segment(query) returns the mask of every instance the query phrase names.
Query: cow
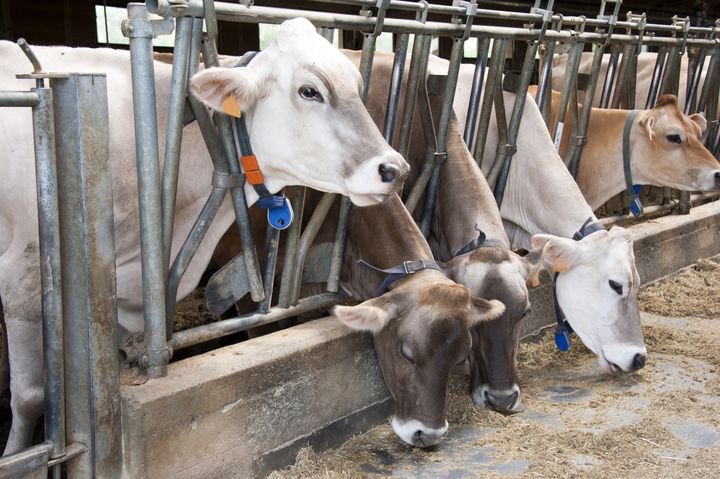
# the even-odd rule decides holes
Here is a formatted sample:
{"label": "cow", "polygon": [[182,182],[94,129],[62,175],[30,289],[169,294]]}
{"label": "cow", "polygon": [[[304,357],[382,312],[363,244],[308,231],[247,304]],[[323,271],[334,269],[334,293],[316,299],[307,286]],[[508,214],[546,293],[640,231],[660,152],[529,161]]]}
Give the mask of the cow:
{"label": "cow", "polygon": [[[302,18],[284,22],[275,41],[243,68],[210,68],[192,78],[192,90],[199,99],[217,110],[219,101],[233,97],[246,117],[251,142],[268,189],[273,193],[292,183],[347,195],[358,205],[367,206],[382,201],[397,189],[409,166],[383,139],[360,102],[361,77],[357,69]],[[5,454],[15,452],[30,444],[33,425],[42,412],[43,395],[40,288],[40,264],[36,253],[38,241],[33,140],[29,110],[15,110],[0,116],[0,159],[5,168],[0,194],[0,284],[9,348],[12,424]],[[135,161],[132,101],[129,52],[125,51],[55,47],[32,47],[46,71],[99,72],[107,74],[108,100],[114,210],[118,318],[122,330],[132,332],[143,331],[138,200]],[[176,255],[211,190],[212,163],[196,125],[189,125],[184,132],[171,258]],[[178,300],[195,288],[209,260],[215,245],[234,219],[232,207],[227,197],[180,284]],[[16,44],[0,41],[0,90],[23,90],[33,85],[15,78],[17,73],[26,73],[31,66]],[[154,65],[160,138],[165,136],[171,67],[156,61]],[[249,204],[257,200],[253,188],[244,188]]]}
{"label": "cow", "polygon": [[[352,299],[364,301],[356,306],[335,306],[331,311],[334,316],[352,329],[372,333],[377,357],[386,383],[396,405],[391,424],[394,431],[405,443],[419,447],[433,446],[441,440],[448,428],[445,416],[446,389],[451,371],[468,357],[474,337],[470,335],[480,323],[493,320],[504,313],[505,307],[501,301],[486,300],[471,294],[468,288],[449,279],[447,265],[435,262],[427,242],[396,194],[380,205],[351,209],[340,286]],[[242,250],[236,228],[230,228],[220,241],[213,257],[218,264],[224,263]],[[330,242],[334,239],[339,207],[337,200],[315,238],[316,243]],[[255,237],[260,240],[264,233],[262,212],[252,207],[251,215]],[[303,216],[310,217],[319,199],[316,192],[308,191]],[[389,275],[375,269],[402,268],[408,264],[410,273]],[[319,284],[303,286],[302,296],[317,291]],[[249,305],[244,302],[237,309],[245,314]],[[368,264],[359,264],[360,259]]]}
{"label": "cow", "polygon": [[[595,232],[577,241],[571,239],[578,232],[586,232],[583,226],[597,222],[597,218],[557,153],[538,108],[528,94],[517,139],[517,151],[512,160],[500,213],[512,247],[530,249],[544,247],[543,258],[553,272],[559,273],[556,280],[557,301],[567,321],[586,346],[595,353],[602,368],[611,371],[634,371],[644,366],[647,354],[643,339],[637,296],[640,282],[634,258],[631,232],[619,227]],[[465,123],[474,69],[472,65],[461,65],[453,106],[463,132]],[[497,125],[493,114],[480,166],[482,172],[487,175],[494,159],[498,136]],[[434,58],[430,63],[431,73],[446,74],[448,62]],[[504,92],[505,110],[511,112],[515,99],[515,94]]]}
{"label": "cow", "polygon": [[[535,281],[541,259],[539,254],[533,255],[532,263],[511,252],[499,212],[485,180],[459,136],[457,120],[453,117],[450,122],[447,144],[447,162],[442,165],[435,212],[428,241],[436,259],[443,261],[445,271],[451,279],[468,287],[474,295],[501,301],[506,307],[505,313],[495,320],[479,322],[472,330],[473,341],[472,352],[469,358],[471,394],[474,402],[503,413],[510,413],[517,410],[522,402],[516,366],[516,356],[522,317],[530,310],[526,282]],[[374,59],[367,108],[380,127],[385,117],[387,92],[392,71],[393,55],[377,52]],[[422,131],[418,107],[411,134],[410,149],[407,159],[413,167],[404,188],[407,193],[416,180],[426,155],[427,144]],[[438,98],[431,98],[433,117],[438,119],[441,103]],[[487,243],[463,249],[477,238],[480,229]],[[357,64],[360,59],[359,52],[343,52]]]}
{"label": "cow", "polygon": [[[631,175],[633,183],[665,186],[689,191],[720,189],[720,163],[702,143],[702,136],[708,126],[705,117],[700,114],[685,115],[678,106],[677,96],[672,95],[661,95],[653,109],[639,111],[632,121],[629,140]],[[586,135],[587,141],[582,151],[576,181],[587,201],[594,210],[616,194],[626,189],[623,161],[623,130],[630,114],[629,110],[593,108],[590,116]],[[554,125],[560,100],[560,92],[552,91],[551,121]],[[563,132],[559,153],[563,156],[570,138],[570,129],[566,128]],[[569,108],[570,122],[573,121],[573,108]],[[533,96],[537,88],[531,86],[530,91]]]}
{"label": "cow", "polygon": [[[637,57],[637,68],[635,97],[636,101],[635,107],[641,108],[646,105],[658,53],[650,52],[642,52]],[[562,91],[564,75],[567,68],[568,54],[560,54],[553,57],[552,78],[552,89]],[[601,64],[598,81],[593,99],[593,107],[599,107],[603,88],[603,81],[606,76],[611,54],[604,54]],[[680,62],[678,97],[680,104],[684,106],[687,82],[688,55],[683,55]],[[583,52],[581,58],[578,73],[583,74],[590,74],[592,69],[593,52]],[[704,84],[710,59],[706,59],[699,83],[700,87]],[[578,92],[580,101],[583,99],[583,92]],[[701,90],[698,90],[695,99],[699,98]]]}

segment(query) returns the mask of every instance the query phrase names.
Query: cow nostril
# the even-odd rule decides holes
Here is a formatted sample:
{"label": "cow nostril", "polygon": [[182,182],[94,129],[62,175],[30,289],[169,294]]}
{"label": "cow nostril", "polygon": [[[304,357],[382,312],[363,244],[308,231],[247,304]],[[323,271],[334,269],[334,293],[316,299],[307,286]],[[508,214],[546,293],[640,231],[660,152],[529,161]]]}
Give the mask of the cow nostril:
{"label": "cow nostril", "polygon": [[638,353],[634,356],[633,361],[633,370],[638,370],[644,367],[646,363],[646,355]]}
{"label": "cow nostril", "polygon": [[382,182],[389,183],[395,181],[399,173],[398,167],[392,164],[387,163],[379,164],[378,171],[381,177]]}

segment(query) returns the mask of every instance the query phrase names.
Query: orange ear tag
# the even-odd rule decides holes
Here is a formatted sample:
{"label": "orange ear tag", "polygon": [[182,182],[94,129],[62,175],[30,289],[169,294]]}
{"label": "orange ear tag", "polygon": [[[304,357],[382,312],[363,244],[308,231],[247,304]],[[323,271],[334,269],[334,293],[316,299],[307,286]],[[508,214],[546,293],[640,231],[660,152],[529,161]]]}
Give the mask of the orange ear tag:
{"label": "orange ear tag", "polygon": [[226,114],[235,117],[239,118],[241,115],[241,110],[239,102],[236,96],[232,95],[225,98],[222,102],[222,111]]}

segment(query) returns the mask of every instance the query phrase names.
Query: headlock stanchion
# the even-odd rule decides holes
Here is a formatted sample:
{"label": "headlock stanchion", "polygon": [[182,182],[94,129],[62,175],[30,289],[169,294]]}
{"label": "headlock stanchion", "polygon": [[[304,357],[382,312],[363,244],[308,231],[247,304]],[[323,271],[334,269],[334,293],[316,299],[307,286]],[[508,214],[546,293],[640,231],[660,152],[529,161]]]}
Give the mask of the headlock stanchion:
{"label": "headlock stanchion", "polygon": [[[604,1],[596,18],[554,14],[552,0],[542,9],[538,0],[529,12],[505,12],[478,8],[477,1],[455,1],[450,5],[392,0],[316,0],[358,7],[359,14],[346,14],[257,6],[250,0],[234,3],[205,0],[160,0],[130,4],[123,30],[130,42],[142,253],[144,333],[138,337],[122,338],[127,357],[138,362],[152,378],[164,376],[173,351],[240,331],[334,305],[344,298],[339,285],[350,211],[350,200],[342,198],[333,243],[316,244],[315,239],[338,195],[325,194],[303,228],[304,187],[288,187],[284,193],[294,207],[295,219],[283,234],[271,227],[266,231],[263,261],[258,260],[244,190],[250,166],[241,164],[230,117],[220,112],[212,115],[187,89],[189,78],[199,69],[200,53],[205,67],[219,65],[217,21],[276,24],[293,17],[308,18],[328,40],[347,29],[364,35],[360,68],[366,102],[378,36],[386,32],[397,34],[383,135],[401,154],[408,155],[413,120],[418,116],[428,147],[424,164],[405,203],[427,235],[431,225],[441,164],[446,159],[446,139],[466,40],[477,42],[478,50],[471,88],[463,139],[479,163],[487,147],[495,152],[488,179],[499,205],[503,198],[531,77],[537,68],[539,86],[536,101],[549,124],[553,55],[561,42],[571,45],[555,124],[548,125],[558,146],[569,115],[575,114],[569,147],[564,159],[573,175],[577,174],[596,89],[601,107],[651,108],[662,93],[678,93],[684,55],[689,57],[684,113],[704,112],[709,125],[703,142],[719,155],[720,27],[692,27],[687,19],[674,18],[670,24],[650,24],[644,14],[618,19],[620,0],[607,15]],[[119,387],[117,360],[117,338],[112,231],[93,229],[91,218],[112,225],[106,216],[112,212],[107,137],[99,134],[93,144],[79,144],[79,134],[97,127],[107,133],[107,100],[100,91],[106,83],[101,75],[47,74],[24,44],[35,72],[22,78],[36,79],[38,87],[28,92],[0,92],[0,107],[33,107],[41,257],[47,266],[41,273],[45,375],[45,443],[0,460],[0,472],[27,477],[46,477],[49,469],[57,479],[63,462],[69,478],[120,476]],[[248,293],[257,308],[254,312],[181,332],[173,332],[175,302],[181,280],[227,194],[231,199],[243,251],[212,277],[205,290],[209,310],[220,314]],[[171,254],[183,126],[195,120],[207,147],[215,171],[206,202],[174,259]],[[152,37],[175,31],[175,40],[162,173],[160,168],[152,46]],[[511,113],[505,111],[503,92],[506,55],[512,45],[527,44],[517,82],[510,88],[516,95]],[[659,50],[645,105],[636,105],[638,57],[646,48]],[[439,36],[452,42],[447,75],[427,79],[433,37]],[[583,86],[577,81],[583,50],[594,48],[589,78]],[[300,288],[304,281],[327,282],[325,293],[301,299]],[[498,145],[486,145],[494,110],[499,138]],[[515,26],[484,26],[483,19],[503,20]],[[439,111],[431,110],[431,95],[443,96]],[[578,89],[584,90],[582,113],[577,109]],[[538,68],[535,59],[541,43],[546,48]],[[609,60],[605,78],[600,78],[604,55]],[[89,171],[98,183],[84,183]],[[281,236],[284,241],[283,260],[279,260]],[[283,270],[275,285],[278,262]],[[58,170],[64,177],[63,185],[57,183]],[[89,239],[78,248],[78,237]],[[50,89],[42,83],[50,77]]]}

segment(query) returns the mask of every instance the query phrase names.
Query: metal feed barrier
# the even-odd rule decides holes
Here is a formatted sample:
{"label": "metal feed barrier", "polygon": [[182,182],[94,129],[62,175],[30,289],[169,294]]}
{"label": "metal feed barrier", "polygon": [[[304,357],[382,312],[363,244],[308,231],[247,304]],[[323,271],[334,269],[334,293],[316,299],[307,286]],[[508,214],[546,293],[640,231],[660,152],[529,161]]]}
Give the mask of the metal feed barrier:
{"label": "metal feed barrier", "polygon": [[[197,71],[201,52],[205,66],[218,65],[217,20],[250,23],[280,23],[289,18],[306,17],[329,39],[336,29],[359,32],[364,36],[360,70],[367,95],[377,38],[383,31],[396,34],[394,63],[383,135],[403,156],[408,153],[413,118],[418,107],[428,144],[433,146],[405,203],[411,213],[423,202],[419,223],[425,235],[429,231],[457,80],[466,39],[476,39],[478,50],[464,138],[477,160],[481,158],[494,109],[500,137],[488,179],[499,204],[502,200],[529,84],[536,69],[539,79],[537,102],[548,120],[552,54],[559,41],[572,46],[560,106],[576,103],[579,86],[574,80],[584,45],[596,45],[591,76],[584,87],[586,105],[592,101],[603,53],[609,50],[612,65],[603,84],[601,105],[634,107],[636,56],[644,45],[660,48],[651,94],[677,91],[680,56],[690,47],[695,47],[685,112],[704,111],[710,120],[706,142],[718,154],[719,28],[698,28],[676,19],[669,25],[649,24],[638,14],[619,21],[619,1],[608,16],[603,2],[598,18],[567,17],[552,12],[553,0],[542,9],[539,0],[528,14],[479,9],[475,1],[454,1],[452,6],[393,0],[343,0],[335,3],[359,7],[356,15],[253,6],[251,0],[236,4],[198,0],[162,0],[130,5],[123,30],[130,40],[141,221],[144,333],[123,339],[126,358],[137,361],[151,378],[164,376],[173,351],[337,303],[344,298],[338,288],[351,202],[343,197],[334,243],[312,246],[336,195],[325,194],[303,231],[301,227],[305,188],[293,187],[286,192],[296,209],[296,221],[288,228],[277,302],[272,303],[280,231],[268,228],[263,269],[259,265],[241,182],[222,180],[229,177],[244,180],[228,116],[217,113],[213,117],[187,90],[188,78]],[[107,102],[103,77],[93,76],[95,88],[88,87],[85,75],[46,75],[36,66],[35,78],[50,77],[50,89],[40,84],[30,92],[0,92],[0,106],[32,107],[36,146],[41,255],[49,264],[42,277],[46,378],[45,443],[0,460],[0,477],[45,477],[49,467],[57,478],[64,462],[68,477],[120,477],[121,464],[119,394],[113,244],[112,231],[103,231],[101,237],[88,235],[90,217],[102,222],[112,212],[107,161]],[[179,332],[172,331],[178,284],[229,189],[244,251],[210,279],[207,296],[216,313],[248,293],[257,306],[256,312]],[[201,214],[171,266],[170,252],[183,125],[190,116],[197,122],[213,162],[215,182]],[[159,162],[152,50],[152,37],[175,30],[175,42],[163,172]],[[448,76],[425,81],[432,39],[437,35],[452,41]],[[573,126],[573,142],[565,160],[576,173],[590,109]],[[519,73],[511,83],[505,60],[510,44],[527,44]],[[326,293],[300,299],[302,279],[327,283]],[[433,121],[428,95],[444,97],[438,121]],[[518,94],[508,117],[501,96],[505,88]],[[518,27],[498,27],[482,25],[483,18],[520,23]],[[86,168],[96,178],[103,172],[100,183],[80,184],[87,175],[75,168]],[[94,131],[91,145],[78,144],[79,131]],[[85,207],[80,223],[70,224],[69,211],[81,209]],[[708,57],[710,74],[701,85],[699,73]],[[83,113],[93,104],[92,122],[71,107],[79,104]],[[392,13],[414,11],[415,19],[393,18]],[[78,251],[71,238],[92,238]],[[81,146],[92,149],[81,156],[93,161],[75,162]],[[410,56],[402,110],[402,77]],[[537,67],[536,58],[541,46],[546,54]],[[62,128],[55,129],[53,119],[62,118]],[[64,183],[58,183],[54,158]],[[163,18],[152,20],[149,13],[157,13]],[[56,149],[54,135],[63,137]]]}

